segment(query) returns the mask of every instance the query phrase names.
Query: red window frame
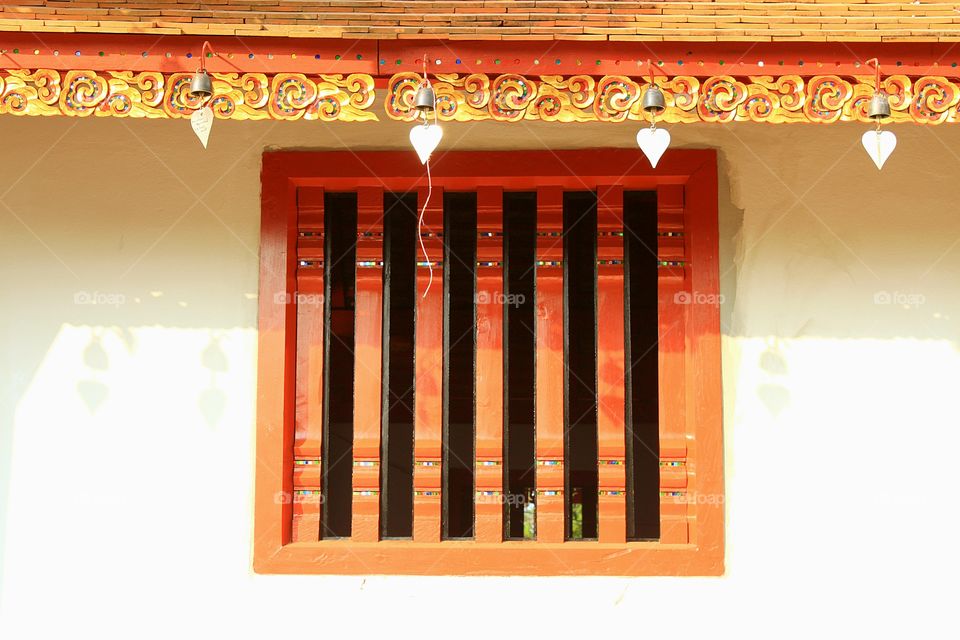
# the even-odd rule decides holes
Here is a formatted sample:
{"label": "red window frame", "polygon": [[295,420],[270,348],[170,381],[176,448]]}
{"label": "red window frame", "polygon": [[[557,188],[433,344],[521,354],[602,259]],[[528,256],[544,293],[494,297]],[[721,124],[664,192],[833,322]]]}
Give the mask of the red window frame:
{"label": "red window frame", "polygon": [[[600,540],[563,542],[546,527],[536,541],[500,541],[496,511],[477,507],[476,541],[441,541],[429,532],[418,535],[416,523],[414,539],[377,541],[375,535],[357,535],[348,540],[295,541],[293,496],[297,359],[297,304],[277,304],[277,300],[296,300],[298,223],[298,188],[360,192],[360,216],[364,216],[364,190],[424,191],[425,171],[412,152],[268,152],[263,155],[260,279],[256,481],[253,563],[257,573],[471,575],[721,575],[724,539],[718,247],[717,160],[713,150],[672,150],[654,171],[635,149],[592,149],[550,152],[450,152],[438,157],[432,168],[435,189],[478,191],[478,228],[497,208],[497,190],[539,190],[547,201],[561,190],[598,190],[601,211],[622,189],[657,190],[659,228],[683,231],[682,237],[661,238],[659,249],[660,364],[661,540],[628,542],[609,525],[622,499],[615,490],[605,505],[602,491]],[[477,456],[482,454],[484,434],[495,445],[495,425],[482,425],[477,421]],[[428,505],[414,506],[427,523],[437,517]],[[478,286],[497,286],[495,280],[478,273]],[[498,389],[477,389],[477,395],[497,396]],[[607,481],[613,466],[601,471],[601,490]],[[544,505],[547,519],[556,510]],[[484,366],[478,349],[477,370]],[[478,244],[478,260],[485,249]]]}

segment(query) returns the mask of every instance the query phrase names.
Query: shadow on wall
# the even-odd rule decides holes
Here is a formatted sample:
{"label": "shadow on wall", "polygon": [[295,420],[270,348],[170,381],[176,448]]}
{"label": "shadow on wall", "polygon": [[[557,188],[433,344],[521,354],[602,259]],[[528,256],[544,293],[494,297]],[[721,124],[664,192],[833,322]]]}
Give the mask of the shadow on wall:
{"label": "shadow on wall", "polygon": [[[95,330],[83,354],[83,361],[88,371],[89,378],[81,380],[77,383],[77,391],[90,413],[95,414],[107,398],[109,386],[100,380],[109,370],[109,360],[101,341],[101,330]],[[123,336],[128,337],[129,333],[123,332]]]}
{"label": "shadow on wall", "polygon": [[[238,414],[227,405],[241,403],[249,415],[254,399],[244,386],[254,371],[247,337],[238,344],[238,335],[256,330],[261,129],[236,127],[234,140],[204,154],[187,127],[145,122],[81,122],[58,118],[1,119],[0,132],[25,155],[0,173],[0,294],[9,305],[0,318],[0,377],[3,381],[0,408],[0,599],[5,596],[6,567],[10,558],[10,506],[35,499],[36,492],[23,484],[43,463],[43,451],[53,460],[93,454],[81,464],[121,469],[115,450],[94,451],[93,445],[111,437],[130,438],[130,455],[150,455],[151,443],[140,440],[141,432],[159,416],[217,431]],[[72,478],[68,469],[51,462],[43,471],[77,502],[103,500],[102,487],[85,487],[86,475]],[[118,142],[97,164],[83,160],[107,138]],[[17,539],[44,524],[17,521]],[[253,425],[244,423],[229,428],[249,435]],[[110,181],[104,181],[103,166],[111,166]]]}
{"label": "shadow on wall", "polygon": [[[92,327],[88,343],[83,352],[82,359],[85,370],[81,378],[76,384],[76,391],[90,415],[95,416],[108,399],[110,391],[110,379],[111,375],[109,357],[103,345],[104,334],[118,338],[124,345],[128,354],[135,355],[136,339],[135,334],[129,329],[96,327]],[[198,397],[198,408],[208,426],[212,429],[218,426],[223,416],[226,404],[226,393],[219,386],[218,378],[228,371],[227,357],[220,344],[219,331],[210,331],[209,345],[203,350],[200,360],[202,366],[209,371],[209,385],[201,391]]]}
{"label": "shadow on wall", "polygon": [[[724,333],[738,337],[877,339],[957,339],[956,319],[960,319],[960,300],[953,286],[960,274],[960,221],[955,217],[951,185],[960,179],[959,132],[937,127],[897,127],[899,145],[882,172],[877,170],[859,144],[864,125],[846,123],[825,127],[774,127],[775,135],[758,135],[755,125],[719,126],[710,138],[721,149],[721,174],[729,177],[730,207],[742,210],[735,233],[724,233],[725,215],[721,196],[721,269],[738,271],[736,282],[722,282],[723,293],[729,296],[733,287],[737,294],[736,305],[725,304],[723,309]],[[681,128],[681,145],[695,133]],[[735,242],[726,260],[724,242]]]}
{"label": "shadow on wall", "polygon": [[790,391],[778,382],[787,381],[788,369],[786,360],[773,345],[761,354],[759,368],[771,376],[771,382],[764,383],[758,386],[757,392],[760,399],[770,413],[775,418],[780,415],[790,404]]}
{"label": "shadow on wall", "polygon": [[213,334],[209,344],[203,351],[201,360],[203,367],[209,371],[210,377],[209,385],[201,392],[198,405],[205,421],[210,428],[216,428],[220,423],[225,411],[227,400],[227,393],[219,386],[218,377],[227,373],[229,368],[227,356],[224,352],[218,334]]}
{"label": "shadow on wall", "polygon": [[[901,388],[910,386],[902,374],[912,367],[914,381],[936,374],[932,365],[945,366],[959,341],[960,300],[955,284],[960,276],[960,222],[955,215],[951,186],[960,178],[959,133],[939,127],[897,127],[899,146],[880,173],[860,147],[863,124],[841,124],[828,127],[774,127],[774,135],[757,135],[757,127],[742,125],[718,127],[709,137],[720,149],[721,176],[729,176],[730,210],[725,208],[721,184],[721,289],[726,299],[721,311],[724,334],[739,341],[762,340],[736,369],[755,371],[738,399],[754,394],[774,420],[796,403],[796,382],[811,375],[796,359],[819,350],[814,341],[829,346],[820,382],[843,373],[845,387],[857,389],[858,383],[886,370],[888,380],[901,380]],[[678,135],[680,147],[699,133],[684,126]],[[745,377],[725,378],[728,384],[744,383]],[[726,280],[726,270],[737,272],[735,280]],[[742,209],[738,223],[733,212]]]}
{"label": "shadow on wall", "polygon": [[[724,150],[718,150],[718,212],[720,283],[720,316],[722,334],[728,335],[732,333],[733,311],[735,306],[737,289],[737,274],[740,262],[737,252],[745,213],[731,201],[731,176],[734,170]],[[699,299],[695,297],[691,300]]]}

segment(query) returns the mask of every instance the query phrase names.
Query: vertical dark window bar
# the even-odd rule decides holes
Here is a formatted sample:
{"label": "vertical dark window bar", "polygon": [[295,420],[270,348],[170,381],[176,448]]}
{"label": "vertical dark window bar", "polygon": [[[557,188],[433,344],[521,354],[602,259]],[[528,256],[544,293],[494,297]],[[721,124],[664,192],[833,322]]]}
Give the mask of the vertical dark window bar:
{"label": "vertical dark window bar", "polygon": [[504,409],[504,482],[504,539],[531,539],[535,537],[536,508],[535,499],[536,477],[534,417],[535,397],[535,255],[537,204],[536,193],[504,193],[503,207],[504,221]]}
{"label": "vertical dark window bar", "polygon": [[624,192],[625,318],[626,356],[626,478],[627,540],[658,539],[660,534],[659,507],[659,358],[658,341],[659,329],[658,306],[658,229],[656,192]]}
{"label": "vertical dark window bar", "polygon": [[323,434],[322,441],[322,515],[321,538],[338,538],[351,536],[353,441],[355,286],[356,281],[355,248],[357,225],[357,198],[355,194],[326,193],[324,197],[326,241],[324,321],[325,331]]}
{"label": "vertical dark window bar", "polygon": [[443,538],[472,538],[474,534],[475,393],[474,388],[475,362],[475,305],[476,275],[477,199],[476,193],[448,193],[444,193],[444,263],[446,270],[444,298],[444,362],[443,381],[442,520]]}
{"label": "vertical dark window bar", "polygon": [[412,538],[413,510],[414,416],[414,343],[415,331],[417,199],[416,193],[398,194],[384,193],[383,372],[381,462],[381,493],[380,518],[382,538]]}
{"label": "vertical dark window bar", "polygon": [[563,200],[564,248],[564,347],[566,361],[565,372],[564,442],[565,472],[565,539],[596,539],[598,535],[598,452],[596,354],[596,290],[597,284],[596,255],[597,196],[595,192],[565,192]]}

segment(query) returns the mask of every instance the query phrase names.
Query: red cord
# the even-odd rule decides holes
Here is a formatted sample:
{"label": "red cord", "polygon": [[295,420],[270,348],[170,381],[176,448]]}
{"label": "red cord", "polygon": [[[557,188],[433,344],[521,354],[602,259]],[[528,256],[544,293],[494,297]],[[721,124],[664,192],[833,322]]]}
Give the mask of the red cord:
{"label": "red cord", "polygon": [[198,70],[205,72],[206,70],[205,65],[206,53],[209,49],[210,54],[214,56],[214,52],[211,45],[210,45],[209,41],[204,41],[201,48],[201,54],[200,69]]}
{"label": "red cord", "polygon": [[670,77],[662,69],[654,65],[650,59],[648,59],[647,62],[649,70],[649,79],[651,85],[655,85],[655,81],[654,77],[656,71],[661,74],[666,78]]}
{"label": "red cord", "polygon": [[880,92],[880,77],[881,71],[878,59],[876,57],[871,59],[867,60],[865,64],[875,67],[875,91]]}

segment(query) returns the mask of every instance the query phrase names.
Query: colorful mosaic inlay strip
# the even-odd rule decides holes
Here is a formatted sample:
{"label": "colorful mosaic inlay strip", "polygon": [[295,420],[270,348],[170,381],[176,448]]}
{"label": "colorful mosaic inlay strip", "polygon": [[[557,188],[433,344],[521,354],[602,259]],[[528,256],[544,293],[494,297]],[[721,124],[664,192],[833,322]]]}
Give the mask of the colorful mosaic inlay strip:
{"label": "colorful mosaic inlay strip", "polygon": [[[661,83],[668,109],[657,120],[667,123],[754,121],[778,123],[855,121],[868,122],[866,107],[874,92],[873,78],[829,75],[812,76],[787,75],[781,76],[714,77],[675,76]],[[509,122],[527,120],[574,122],[645,120],[639,101],[646,84],[626,76],[490,75],[478,73],[466,75],[438,74],[434,80],[441,120],[458,122],[488,120]],[[201,104],[189,95],[191,73],[178,73],[38,69],[34,70],[0,70],[0,112],[21,115],[48,115],[171,118],[189,117]],[[330,75],[230,73],[214,75],[214,96],[209,102],[217,118],[243,120],[380,121],[374,78],[366,74]],[[893,121],[938,124],[959,121],[960,83],[938,76],[891,75],[882,81],[882,89],[889,94]],[[383,102],[387,118],[408,121],[414,118],[412,103],[420,77],[413,73],[399,73],[386,80]]]}

